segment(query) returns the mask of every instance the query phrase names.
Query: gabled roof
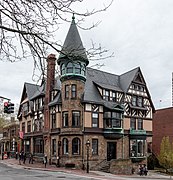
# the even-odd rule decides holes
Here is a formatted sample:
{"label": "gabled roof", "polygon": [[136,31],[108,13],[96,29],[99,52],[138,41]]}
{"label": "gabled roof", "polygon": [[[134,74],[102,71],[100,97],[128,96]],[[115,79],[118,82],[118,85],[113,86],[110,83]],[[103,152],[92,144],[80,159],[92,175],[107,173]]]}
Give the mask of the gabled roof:
{"label": "gabled roof", "polygon": [[97,103],[103,102],[102,98],[98,92],[97,85],[104,88],[108,89],[119,90],[117,91],[122,91],[122,90],[119,83],[119,76],[113,74],[98,70],[90,68],[87,68],[87,72],[85,86],[85,90],[83,98],[83,101],[92,102],[99,102]]}
{"label": "gabled roof", "polygon": [[57,104],[62,104],[61,92],[59,91],[57,95],[54,99],[53,101],[52,101],[47,105],[52,106],[53,106]]}
{"label": "gabled roof", "polygon": [[[33,106],[33,102],[32,104],[31,99],[34,94],[35,93],[39,86],[34,84],[28,83],[25,82],[24,85],[22,93],[22,95],[21,99],[20,104],[27,102],[29,102],[29,104],[32,109]],[[21,106],[19,106],[18,117],[19,115],[21,110]]]}
{"label": "gabled roof", "polygon": [[134,79],[135,76],[138,71],[139,73],[140,68],[138,67],[136,68],[131,70],[121,75],[120,76],[120,85],[123,91],[126,92],[128,92],[126,91],[130,88],[129,87]]}
{"label": "gabled roof", "polygon": [[[26,93],[29,101],[30,100],[31,100],[32,97],[36,91],[39,87],[39,86],[34,84],[28,83],[25,82],[24,85],[22,96],[22,98],[23,98],[25,91]],[[21,101],[24,100],[24,99],[21,99]]]}
{"label": "gabled roof", "polygon": [[[105,103],[105,100],[103,100],[99,91],[97,87],[101,87],[103,89],[107,89],[126,93],[128,90],[132,82],[135,82],[146,85],[146,84],[141,71],[139,67],[136,68],[121,75],[117,75],[109,73],[94,69],[90,68],[87,68],[87,73],[85,85],[85,90],[83,96],[83,102],[103,104],[105,106],[113,107],[116,104],[114,103],[109,105]],[[149,97],[150,97],[149,91],[148,90],[146,86],[146,90]],[[151,100],[150,101],[154,111],[154,106]]]}
{"label": "gabled roof", "polygon": [[74,59],[75,56],[75,59],[78,59],[86,61],[88,65],[89,62],[87,58],[86,52],[80,37],[75,21],[75,17],[73,15],[72,20],[72,22],[67,35],[63,46],[58,60],[57,62],[59,63],[59,60],[62,58],[68,57],[70,59]]}
{"label": "gabled roof", "polygon": [[44,96],[45,94],[45,83],[44,83],[40,86],[38,86],[35,92],[31,98],[31,100],[32,100],[40,96]]}

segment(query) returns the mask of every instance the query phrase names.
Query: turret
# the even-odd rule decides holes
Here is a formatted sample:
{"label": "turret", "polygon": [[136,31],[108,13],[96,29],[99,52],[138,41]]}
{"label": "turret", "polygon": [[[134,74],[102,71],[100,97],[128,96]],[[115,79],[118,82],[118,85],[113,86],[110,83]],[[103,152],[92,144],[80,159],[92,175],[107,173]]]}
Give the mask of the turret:
{"label": "turret", "polygon": [[57,61],[58,65],[60,65],[61,75],[61,79],[59,80],[64,81],[70,79],[80,80],[85,81],[86,79],[86,67],[89,63],[86,53],[85,49],[83,46],[77,27],[75,22],[75,18],[73,14],[71,25],[70,27],[63,46],[61,52]]}

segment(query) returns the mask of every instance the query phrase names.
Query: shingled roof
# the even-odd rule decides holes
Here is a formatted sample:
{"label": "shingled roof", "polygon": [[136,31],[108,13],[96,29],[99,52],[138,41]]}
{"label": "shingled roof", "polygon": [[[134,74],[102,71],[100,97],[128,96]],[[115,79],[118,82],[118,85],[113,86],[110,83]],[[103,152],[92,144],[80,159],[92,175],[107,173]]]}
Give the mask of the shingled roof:
{"label": "shingled roof", "polygon": [[63,46],[58,60],[57,62],[59,63],[59,60],[62,58],[66,58],[66,57],[70,59],[80,59],[80,61],[86,61],[88,65],[89,62],[87,57],[86,52],[80,37],[75,21],[75,17],[73,15],[72,20],[72,22],[67,35]]}
{"label": "shingled roof", "polygon": [[98,86],[102,88],[126,93],[136,74],[140,69],[139,67],[120,75],[117,75],[94,69],[90,68],[87,68],[87,74],[85,86],[85,92],[83,97],[83,101],[90,102],[105,103],[101,96],[100,95],[96,86]]}

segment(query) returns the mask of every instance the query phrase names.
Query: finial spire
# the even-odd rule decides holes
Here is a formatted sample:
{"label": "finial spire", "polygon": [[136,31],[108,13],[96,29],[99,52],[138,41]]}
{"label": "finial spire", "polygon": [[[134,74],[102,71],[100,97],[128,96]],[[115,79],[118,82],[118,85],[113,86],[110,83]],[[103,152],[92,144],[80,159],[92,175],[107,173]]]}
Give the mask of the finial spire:
{"label": "finial spire", "polygon": [[72,23],[75,23],[75,19],[74,12],[72,18]]}
{"label": "finial spire", "polygon": [[72,17],[73,21],[75,19],[74,12]]}

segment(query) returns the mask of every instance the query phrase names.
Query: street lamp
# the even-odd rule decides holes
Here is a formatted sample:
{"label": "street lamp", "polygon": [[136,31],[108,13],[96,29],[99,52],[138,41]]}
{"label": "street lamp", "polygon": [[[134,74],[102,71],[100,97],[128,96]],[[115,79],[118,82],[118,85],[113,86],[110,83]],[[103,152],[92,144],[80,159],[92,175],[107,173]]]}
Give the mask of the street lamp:
{"label": "street lamp", "polygon": [[90,143],[89,138],[86,143],[87,151],[87,173],[89,173],[89,151]]}

